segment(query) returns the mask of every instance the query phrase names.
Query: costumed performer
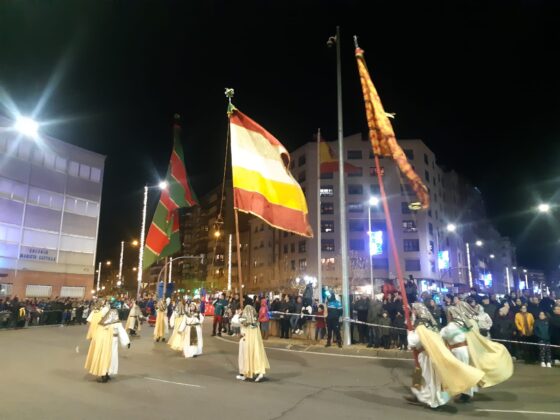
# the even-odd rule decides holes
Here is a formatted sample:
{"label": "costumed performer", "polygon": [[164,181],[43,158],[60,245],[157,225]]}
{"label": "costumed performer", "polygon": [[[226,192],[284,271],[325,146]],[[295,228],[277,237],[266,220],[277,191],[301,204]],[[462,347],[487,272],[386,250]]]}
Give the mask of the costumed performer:
{"label": "costumed performer", "polygon": [[85,367],[92,375],[100,377],[100,381],[105,383],[110,379],[110,375],[116,375],[118,372],[118,350],[119,342],[124,347],[130,348],[130,340],[119,319],[118,313],[116,309],[110,309],[100,322],[91,343],[86,360]]}
{"label": "costumed performer", "polygon": [[106,305],[104,300],[97,300],[93,305],[92,310],[89,314],[86,320],[89,324],[88,331],[86,337],[87,341],[92,339],[99,324],[99,322],[108,311],[109,311],[110,307]]}
{"label": "costumed performer", "polygon": [[125,330],[131,335],[137,335],[141,330],[141,322],[144,317],[140,308],[137,302],[133,302],[132,307],[130,310],[125,327]]}
{"label": "costumed performer", "polygon": [[179,351],[183,351],[184,337],[184,333],[179,331],[185,316],[185,308],[183,302],[180,301],[176,306],[171,316],[169,324],[173,329],[172,335],[169,337],[168,344],[172,350]]}
{"label": "costumed performer", "polygon": [[404,397],[408,402],[424,404],[431,408],[436,408],[447,403],[451,397],[463,393],[477,384],[485,376],[483,372],[457,360],[445,345],[438,332],[438,324],[424,304],[420,303],[413,303],[412,307],[415,318],[415,330],[408,332],[408,344],[417,354],[422,379],[421,383],[411,388],[414,398]]}
{"label": "costumed performer", "polygon": [[168,330],[167,308],[164,300],[160,299],[157,304],[156,309],[156,319],[153,336],[155,341],[158,342],[160,341],[165,342],[165,335],[167,334]]}
{"label": "costumed performer", "polygon": [[203,318],[199,311],[199,307],[193,302],[191,302],[188,307],[185,316],[182,321],[179,331],[182,332],[184,338],[183,345],[183,353],[185,358],[191,358],[202,354],[203,348],[202,323]]}
{"label": "costumed performer", "polygon": [[256,374],[255,382],[260,382],[266,373],[266,369],[270,369],[270,365],[266,355],[260,330],[257,313],[254,307],[250,305],[246,305],[239,320],[241,327],[241,338],[239,344],[239,353],[238,357],[239,371],[239,375],[237,375],[237,379],[244,381],[248,378],[253,378]]}

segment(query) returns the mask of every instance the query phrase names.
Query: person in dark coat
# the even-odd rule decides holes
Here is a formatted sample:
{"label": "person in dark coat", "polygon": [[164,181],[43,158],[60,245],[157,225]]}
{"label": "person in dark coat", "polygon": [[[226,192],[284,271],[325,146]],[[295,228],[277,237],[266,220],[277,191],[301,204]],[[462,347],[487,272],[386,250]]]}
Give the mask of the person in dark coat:
{"label": "person in dark coat", "polygon": [[289,339],[290,325],[290,318],[289,314],[293,312],[293,308],[290,302],[290,299],[288,295],[285,295],[284,300],[280,303],[279,307],[279,311],[283,313],[280,316],[281,338],[285,339]]}
{"label": "person in dark coat", "polygon": [[[378,319],[382,316],[383,310],[383,294],[381,293],[377,295],[370,301],[368,311],[367,319],[367,323],[372,324],[378,324]],[[369,348],[373,347],[378,348],[380,344],[380,339],[376,326],[368,326],[369,333],[368,338],[368,343],[367,347]]]}
{"label": "person in dark coat", "polygon": [[[553,312],[549,320],[550,336],[552,346],[553,345],[560,345],[560,305],[558,305],[553,308]],[[560,348],[553,348],[553,358],[556,364],[560,364]]]}
{"label": "person in dark coat", "polygon": [[[513,318],[510,313],[508,304],[499,309],[493,323],[491,330],[491,334],[493,338],[505,340],[512,340],[516,330],[515,325]],[[501,343],[507,348],[509,352],[513,355],[513,351],[511,343]]]}

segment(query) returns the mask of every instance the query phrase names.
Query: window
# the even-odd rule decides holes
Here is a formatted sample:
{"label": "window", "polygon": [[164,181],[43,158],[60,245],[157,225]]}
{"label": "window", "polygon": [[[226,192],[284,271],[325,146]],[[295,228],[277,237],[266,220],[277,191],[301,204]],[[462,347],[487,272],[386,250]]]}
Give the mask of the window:
{"label": "window", "polygon": [[18,149],[18,157],[23,160],[28,161],[31,154],[32,144],[31,142],[27,141],[22,141],[24,142],[20,142]]}
{"label": "window", "polygon": [[429,243],[429,250],[432,254],[434,251],[434,242],[430,240]]}
{"label": "window", "polygon": [[405,270],[408,271],[421,271],[420,264],[420,260],[416,259],[411,260],[407,259],[405,259]]}
{"label": "window", "polygon": [[403,246],[404,252],[418,252],[419,250],[419,240],[417,239],[404,239],[403,242]]}
{"label": "window", "polygon": [[380,186],[377,184],[373,184],[371,185],[370,186],[370,194],[376,196],[380,197]]}
{"label": "window", "polygon": [[436,221],[439,220],[439,215],[437,209],[435,212],[435,217]]}
{"label": "window", "polygon": [[431,271],[431,272],[435,273],[435,261],[430,261]]}
{"label": "window", "polygon": [[347,174],[348,177],[359,177],[363,176],[363,168],[361,167],[354,167],[353,169],[348,171]]}
{"label": "window", "polygon": [[331,185],[327,186],[324,186],[320,188],[320,197],[333,197],[334,195],[334,191],[333,186],[329,186]]}
{"label": "window", "polygon": [[295,260],[291,260],[291,270],[294,271],[295,271],[296,267],[295,262]]}
{"label": "window", "polygon": [[264,223],[260,225],[260,231],[264,231]]}
{"label": "window", "polygon": [[432,223],[428,223],[428,230],[430,235],[433,235],[433,227]]}
{"label": "window", "polygon": [[306,161],[306,155],[305,154],[301,155],[298,159],[298,167],[300,167],[304,165],[305,165]]}
{"label": "window", "polygon": [[[13,284],[9,283],[0,283],[0,296],[11,296],[12,294]],[[1,138],[0,141],[1,143]]]}
{"label": "window", "polygon": [[14,181],[4,178],[0,178],[0,197],[4,197],[16,201],[24,201],[27,193],[27,187],[25,184]]}
{"label": "window", "polygon": [[321,172],[320,179],[333,179],[334,177],[333,172]]}
{"label": "window", "polygon": [[259,248],[264,248],[264,241],[261,240],[260,243]]}
{"label": "window", "polygon": [[[370,167],[370,176],[377,176],[377,171],[375,167]],[[384,176],[384,167],[380,167],[380,170],[381,176]]]}
{"label": "window", "polygon": [[58,210],[61,210],[63,206],[63,199],[64,201],[63,195],[52,192],[33,187],[30,187],[28,201],[29,203]]}
{"label": "window", "polygon": [[283,246],[283,250],[284,254],[287,254],[288,252],[288,245],[286,244],[284,245]]}
{"label": "window", "polygon": [[413,160],[414,158],[414,151],[411,149],[404,149],[404,152],[408,160]]}
{"label": "window", "polygon": [[67,163],[66,159],[58,156],[56,156],[55,165],[55,169],[60,172],[66,172],[66,167]]}
{"label": "window", "polygon": [[428,183],[430,182],[430,175],[428,171],[426,169],[425,174],[425,178]]}
{"label": "window", "polygon": [[299,270],[302,271],[303,271],[307,269],[307,260],[305,259],[300,259],[299,262]]}
{"label": "window", "polygon": [[432,217],[432,213],[431,209],[428,209],[428,216],[431,217]]}
{"label": "window", "polygon": [[414,220],[403,220],[402,224],[403,226],[403,232],[417,232],[417,229],[416,224]]}
{"label": "window", "polygon": [[334,221],[328,220],[322,220],[321,223],[321,232],[327,233],[331,233],[334,232]]}
{"label": "window", "polygon": [[350,160],[362,159],[362,151],[360,150],[348,150],[347,153],[347,159]]}
{"label": "window", "polygon": [[321,214],[334,214],[334,204],[332,203],[321,203]]}
{"label": "window", "polygon": [[79,172],[79,163],[78,163],[74,161],[70,161],[69,163],[68,170],[69,175],[78,177]]}
{"label": "window", "polygon": [[85,295],[85,287],[80,287],[62,286],[61,289],[60,293],[60,297],[79,298],[83,298]]}
{"label": "window", "polygon": [[52,293],[52,286],[36,285],[27,285],[26,288],[25,296],[28,297],[50,297]]}
{"label": "window", "polygon": [[361,203],[351,203],[348,205],[348,209],[349,213],[362,213],[364,209],[363,208],[363,204]]}
{"label": "window", "polygon": [[349,185],[348,186],[348,194],[351,195],[359,195],[363,194],[363,186],[361,185],[355,184],[351,184]]}
{"label": "window", "polygon": [[406,197],[414,197],[415,195],[415,193],[411,185],[407,183],[400,185],[402,195],[403,195]]}
{"label": "window", "polygon": [[43,154],[41,150],[37,148],[35,148],[34,150],[33,148],[32,161],[33,163],[37,165],[42,165],[43,163]]}
{"label": "window", "polygon": [[372,264],[374,269],[381,269],[385,270],[388,269],[388,258],[372,258]]}
{"label": "window", "polygon": [[55,167],[55,160],[56,156],[54,153],[47,151],[45,151],[44,154],[44,166],[49,169],[54,169]]}
{"label": "window", "polygon": [[101,174],[101,170],[98,168],[92,167],[91,170],[91,175],[90,180],[94,182],[100,182]]}
{"label": "window", "polygon": [[349,244],[349,246],[350,250],[359,251],[364,251],[365,247],[364,246],[364,241],[361,239],[350,239]]}
{"label": "window", "polygon": [[88,165],[80,164],[79,173],[79,177],[90,180],[89,179],[90,177],[90,168]]}
{"label": "window", "polygon": [[427,154],[424,154],[424,161],[426,165],[429,165],[429,162]]}
{"label": "window", "polygon": [[335,251],[335,244],[334,239],[322,239],[321,242],[321,249],[322,251],[333,252]]}
{"label": "window", "polygon": [[299,241],[298,246],[298,251],[299,253],[303,253],[306,252],[306,242],[304,239],[303,241]]}
{"label": "window", "polygon": [[288,232],[286,231],[283,232],[283,237],[286,238],[288,237]]}
{"label": "window", "polygon": [[411,211],[409,207],[409,203],[405,202],[402,202],[401,205],[401,210],[402,214],[411,214]]}
{"label": "window", "polygon": [[295,244],[293,243],[291,244],[290,245],[290,252],[293,253],[295,252]]}
{"label": "window", "polygon": [[349,231],[354,232],[363,232],[365,229],[365,225],[364,221],[360,220],[350,220],[349,223]]}
{"label": "window", "polygon": [[20,240],[21,235],[19,227],[16,227],[8,225],[0,224],[0,241],[5,242],[18,243]]}

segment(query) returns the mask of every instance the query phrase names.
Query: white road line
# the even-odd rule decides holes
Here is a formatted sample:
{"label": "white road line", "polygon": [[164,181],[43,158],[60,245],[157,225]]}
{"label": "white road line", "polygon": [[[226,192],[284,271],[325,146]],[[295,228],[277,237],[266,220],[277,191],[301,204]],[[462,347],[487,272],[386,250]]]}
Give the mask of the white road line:
{"label": "white road line", "polygon": [[[326,353],[310,351],[295,350],[289,349],[285,349],[265,346],[265,349],[270,350],[282,351],[287,352],[294,352],[307,354],[311,354],[325,356],[342,357],[363,359],[384,360],[393,360],[407,362],[412,362],[412,359],[398,358],[386,357],[372,356],[354,355],[350,355],[330,353]],[[237,344],[236,342],[220,337],[213,337],[222,340],[220,341],[228,342],[233,344]]]}
{"label": "white road line", "polygon": [[533,411],[511,410],[486,409],[476,409],[476,411],[481,412],[490,412],[507,413],[511,413],[530,414],[547,415],[560,416],[560,412],[551,412]]}
{"label": "white road line", "polygon": [[152,378],[148,377],[144,377],[144,379],[161,382],[166,383],[168,383],[183,386],[199,388],[203,388],[202,386],[198,385],[182,383],[178,382],[168,381],[160,379]]}

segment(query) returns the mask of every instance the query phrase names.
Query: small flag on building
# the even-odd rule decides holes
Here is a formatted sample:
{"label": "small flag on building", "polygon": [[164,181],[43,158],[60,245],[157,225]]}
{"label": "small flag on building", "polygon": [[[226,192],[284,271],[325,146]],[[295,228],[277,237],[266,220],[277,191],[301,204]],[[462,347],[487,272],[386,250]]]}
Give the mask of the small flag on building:
{"label": "small flag on building", "polygon": [[[338,160],[329,144],[321,138],[319,145],[320,151],[320,173],[331,173],[339,171],[339,164]],[[344,173],[357,173],[361,171],[361,168],[348,163],[344,161]]]}
{"label": "small flag on building", "polygon": [[274,227],[308,237],[314,236],[307,219],[308,209],[304,194],[300,186],[289,171],[290,155],[281,143],[266,130],[257,123],[236,109],[232,107],[230,114],[231,144],[233,182],[234,194],[234,207],[240,211],[255,215]]}
{"label": "small flag on building", "polygon": [[381,157],[389,157],[393,159],[400,170],[408,180],[417,196],[419,200],[418,207],[426,209],[429,207],[430,198],[428,190],[414,170],[408,161],[404,152],[397,142],[392,126],[387,113],[385,112],[380,99],[371,79],[365,61],[364,52],[361,48],[356,48],[356,56],[364,98],[370,138],[374,154]]}
{"label": "small flag on building", "polygon": [[174,126],[174,145],[165,181],[167,186],[162,191],[146,240],[143,261],[144,268],[148,268],[159,258],[172,255],[179,251],[181,247],[178,208],[190,207],[197,204],[197,200],[188,180],[184,160],[183,150],[180,139],[181,128],[177,120]]}

